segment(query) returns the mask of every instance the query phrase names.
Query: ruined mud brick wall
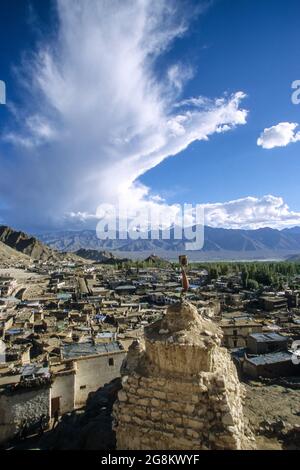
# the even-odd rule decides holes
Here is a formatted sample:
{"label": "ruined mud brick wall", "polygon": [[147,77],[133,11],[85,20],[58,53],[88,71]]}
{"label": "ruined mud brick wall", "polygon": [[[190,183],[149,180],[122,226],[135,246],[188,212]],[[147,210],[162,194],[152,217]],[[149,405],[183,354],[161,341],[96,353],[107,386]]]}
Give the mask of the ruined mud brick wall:
{"label": "ruined mud brick wall", "polygon": [[220,347],[221,332],[215,323],[202,317],[194,306],[185,302],[170,307],[164,318],[145,329],[145,345],[135,343],[130,349],[127,360],[123,368],[123,387],[114,408],[115,427],[118,450],[189,450],[212,449],[239,449],[252,447],[245,428],[242,404],[242,392],[235,368],[226,349]]}
{"label": "ruined mud brick wall", "polygon": [[39,388],[21,388],[14,391],[10,391],[2,390],[0,393],[0,444],[3,444],[10,439],[14,437],[19,430],[24,420],[30,425],[38,423],[43,413],[45,416],[50,414],[50,383],[44,385]]}

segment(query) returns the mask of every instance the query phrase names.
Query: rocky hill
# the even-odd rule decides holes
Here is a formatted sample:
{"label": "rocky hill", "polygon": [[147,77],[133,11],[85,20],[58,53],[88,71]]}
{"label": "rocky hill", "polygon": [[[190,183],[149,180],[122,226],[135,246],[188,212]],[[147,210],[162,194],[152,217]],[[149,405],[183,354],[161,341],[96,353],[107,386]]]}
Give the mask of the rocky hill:
{"label": "rocky hill", "polygon": [[28,260],[32,259],[42,261],[74,261],[80,259],[74,254],[66,253],[62,253],[55,250],[46,245],[36,238],[20,231],[17,231],[7,226],[0,226],[0,231],[1,255],[4,259],[9,258]]}
{"label": "rocky hill", "polygon": [[113,254],[109,252],[105,251],[92,250],[88,249],[83,249],[83,248],[79,250],[74,253],[81,258],[94,261],[99,263],[108,264],[115,264],[128,261],[128,260],[124,258],[122,259],[117,257]]}
{"label": "rocky hill", "polygon": [[1,242],[0,243],[0,266],[3,267],[9,267],[13,264],[19,263],[21,264],[28,265],[30,262],[30,257],[26,255],[15,250]]}
{"label": "rocky hill", "polygon": [[0,241],[11,248],[30,257],[31,258],[39,260],[47,260],[55,257],[56,255],[52,249],[42,243],[34,237],[28,235],[20,231],[16,231],[9,227],[5,226],[0,226]]}
{"label": "rocky hill", "polygon": [[149,255],[144,261],[146,263],[155,266],[159,266],[161,267],[169,265],[170,263],[166,260],[154,254]]}

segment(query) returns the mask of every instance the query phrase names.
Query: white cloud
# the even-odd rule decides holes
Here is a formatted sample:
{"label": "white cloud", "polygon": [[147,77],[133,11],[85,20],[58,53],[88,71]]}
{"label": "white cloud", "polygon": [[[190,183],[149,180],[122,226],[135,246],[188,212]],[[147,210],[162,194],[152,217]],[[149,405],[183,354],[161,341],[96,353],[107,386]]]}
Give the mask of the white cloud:
{"label": "white cloud", "polygon": [[300,212],[292,211],[282,198],[271,195],[266,195],[261,198],[251,197],[247,197],[223,203],[207,204],[204,205],[205,211],[205,216],[206,224],[213,227],[236,228],[255,229],[264,227],[279,228],[289,227],[293,226],[300,225]]}
{"label": "white cloud", "polygon": [[[152,195],[151,189],[139,184],[138,178],[166,158],[179,153],[196,140],[206,140],[215,133],[223,133],[246,123],[247,113],[240,105],[245,95],[241,92],[212,101],[202,96],[180,100],[178,94],[192,74],[192,69],[181,62],[165,69],[165,77],[158,79],[154,72],[156,58],[172,45],[173,40],[183,35],[188,27],[188,19],[171,1],[127,0],[105,2],[101,0],[57,0],[59,22],[58,35],[55,43],[44,43],[22,70],[25,84],[32,92],[26,114],[18,115],[18,109],[12,108],[17,118],[23,123],[18,132],[14,129],[7,132],[6,138],[17,146],[15,159],[1,159],[0,196],[6,204],[5,217],[20,223],[72,226],[86,224],[92,226],[97,222],[97,207],[104,202],[114,203],[120,198],[133,211],[157,208],[166,215],[176,212],[176,205],[169,206],[159,195]],[[282,227],[300,224],[300,213],[292,211],[282,198],[269,195],[259,198],[247,197],[227,202],[204,204],[207,225],[236,228]],[[264,131],[257,143],[265,148],[283,146],[300,139],[296,123],[281,123]]]}
{"label": "white cloud", "polygon": [[265,149],[271,149],[277,147],[285,147],[291,143],[296,143],[294,142],[300,141],[300,131],[296,132],[296,128],[300,125],[296,123],[283,122],[269,128],[265,128],[261,135],[257,141],[257,145],[262,147]]}
{"label": "white cloud", "polygon": [[241,92],[214,100],[198,97],[179,102],[178,93],[192,72],[181,63],[166,69],[163,77],[158,78],[155,72],[156,59],[170,47],[173,41],[185,34],[190,20],[180,2],[143,0],[57,0],[58,30],[55,41],[42,44],[31,58],[27,57],[20,74],[27,90],[27,114],[19,115],[20,129],[7,130],[6,139],[17,146],[13,161],[4,160],[0,177],[0,193],[8,202],[10,209],[6,216],[20,224],[59,224],[67,213],[94,214],[101,203],[117,201],[120,197],[128,201],[151,201],[149,188],[142,191],[137,178],[167,158],[177,154],[195,141],[208,139],[212,134],[228,131],[246,123],[247,111],[240,107],[245,94]]}
{"label": "white cloud", "polygon": [[23,135],[18,133],[10,132],[4,136],[4,140],[15,145],[23,147],[30,149],[37,147],[55,140],[57,135],[56,129],[52,128],[50,122],[49,122],[41,116],[37,115],[32,115],[34,116],[29,116],[25,122],[25,131]]}
{"label": "white cloud", "polygon": [[[280,196],[266,195],[260,198],[250,196],[226,202],[202,204],[204,211],[205,225],[213,227],[218,227],[236,229],[256,229],[267,227],[280,229],[300,225],[300,212],[292,211]],[[176,215],[184,208],[175,204],[169,205],[162,199],[157,200],[156,198],[149,196],[149,190],[141,185],[133,189],[130,189],[127,195],[132,204],[126,204],[129,211],[129,218],[135,216],[138,212],[142,221],[144,213],[146,222],[148,221],[148,212],[153,214],[157,213],[161,217],[156,219],[164,228],[170,226],[176,218]],[[89,223],[96,224],[103,215],[99,208],[97,213],[72,213],[66,216],[66,220],[69,225],[79,228],[83,224],[89,225]],[[190,220],[192,225],[195,219],[191,216]]]}
{"label": "white cloud", "polygon": [[181,91],[186,81],[191,79],[192,78],[194,73],[192,67],[188,66],[185,66],[181,64],[173,64],[168,70],[167,74],[170,85],[174,87],[176,91]]}

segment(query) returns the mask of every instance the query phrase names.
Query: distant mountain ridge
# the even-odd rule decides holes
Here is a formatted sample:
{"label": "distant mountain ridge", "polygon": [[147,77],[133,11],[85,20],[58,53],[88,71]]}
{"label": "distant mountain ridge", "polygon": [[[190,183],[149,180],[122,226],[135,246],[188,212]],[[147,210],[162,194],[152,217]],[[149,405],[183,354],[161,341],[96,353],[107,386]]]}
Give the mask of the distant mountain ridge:
{"label": "distant mountain ridge", "polygon": [[[131,258],[138,258],[143,259],[147,256],[155,254],[165,259],[176,259],[179,253],[185,252],[185,244],[187,240],[180,240],[174,239],[174,228],[170,232],[170,240],[152,240],[148,239],[130,240],[101,240],[97,238],[96,231],[92,230],[74,231],[54,231],[33,236],[6,226],[0,226],[0,252],[1,258],[16,259],[16,254],[21,253],[27,260],[34,259],[44,261],[72,261],[82,259],[104,263],[115,263]],[[300,227],[280,230],[265,228],[250,230],[215,228],[206,226],[204,230],[205,240],[203,250],[188,253],[191,260],[235,260],[242,259],[246,260],[265,259],[289,259],[293,261],[299,261],[300,245]]]}
{"label": "distant mountain ridge", "polygon": [[289,256],[287,259],[287,261],[294,262],[300,262],[300,254],[294,254],[296,255]]}
{"label": "distant mountain ridge", "polygon": [[[300,252],[300,227],[280,230],[268,228],[262,228],[254,230],[216,228],[206,226],[204,230],[205,240],[204,246],[200,253],[215,253],[221,256],[230,253],[239,255],[238,257],[250,255],[250,253],[252,258],[256,253],[258,257],[266,255],[271,256],[275,256],[279,253],[283,258]],[[95,231],[91,230],[85,230],[83,231],[67,231],[46,233],[39,235],[40,240],[52,248],[61,251],[70,251],[77,252],[81,249],[103,251],[103,250],[116,251],[120,253],[150,252],[155,253],[163,252],[172,253],[185,251],[185,240],[176,240],[172,231],[170,240],[102,240],[98,239]]]}

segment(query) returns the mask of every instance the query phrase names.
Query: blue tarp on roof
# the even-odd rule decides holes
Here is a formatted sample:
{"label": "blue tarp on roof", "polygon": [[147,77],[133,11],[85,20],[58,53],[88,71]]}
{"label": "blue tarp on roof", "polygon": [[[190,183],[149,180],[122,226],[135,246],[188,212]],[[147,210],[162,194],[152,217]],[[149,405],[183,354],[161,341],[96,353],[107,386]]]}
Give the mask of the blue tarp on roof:
{"label": "blue tarp on roof", "polygon": [[48,376],[50,375],[49,371],[49,367],[43,367],[42,365],[38,364],[28,364],[21,368],[21,373],[22,377],[37,376]]}
{"label": "blue tarp on roof", "polygon": [[111,338],[116,334],[112,332],[103,332],[99,333],[95,336],[100,339],[101,338]]}
{"label": "blue tarp on roof", "polygon": [[233,348],[235,349],[231,349],[231,354],[234,358],[235,357],[243,358],[246,352],[246,348]]}
{"label": "blue tarp on roof", "polygon": [[72,298],[72,294],[66,293],[59,293],[61,294],[57,294],[57,299],[60,300],[68,300]]}
{"label": "blue tarp on roof", "polygon": [[23,333],[24,330],[19,328],[14,328],[7,330],[7,333],[11,335],[17,335]]}
{"label": "blue tarp on roof", "polygon": [[103,322],[106,318],[106,315],[97,314],[96,316],[95,314],[95,319]]}

